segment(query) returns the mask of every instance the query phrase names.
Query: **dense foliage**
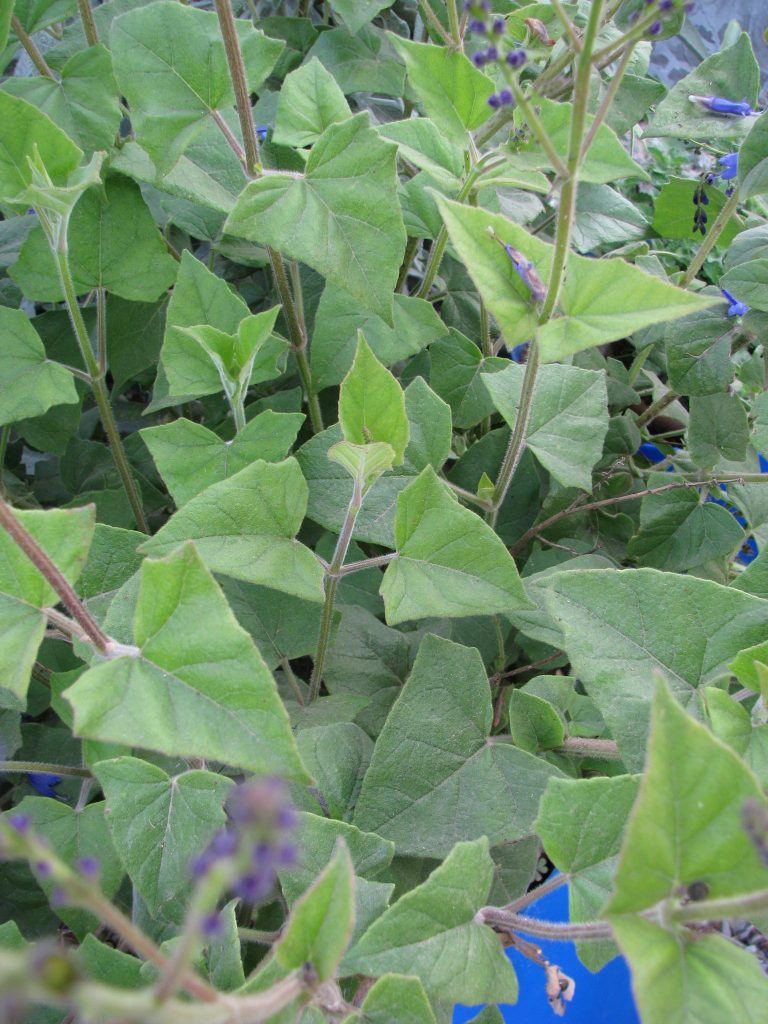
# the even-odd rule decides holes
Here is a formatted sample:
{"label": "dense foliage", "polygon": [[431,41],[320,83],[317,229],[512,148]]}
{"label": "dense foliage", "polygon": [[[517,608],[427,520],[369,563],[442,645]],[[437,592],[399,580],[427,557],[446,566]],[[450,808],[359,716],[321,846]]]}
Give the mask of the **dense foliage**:
{"label": "dense foliage", "polygon": [[[768,326],[768,116],[759,111],[760,74],[748,35],[730,29],[721,49],[668,91],[647,73],[652,41],[679,32],[689,6],[677,0],[482,1],[326,0],[206,7],[169,0],[0,0],[0,637],[0,1018],[14,1022],[348,1022],[446,1024],[455,1005],[514,1003],[516,956],[535,959],[555,1013],[574,996],[569,979],[537,952],[537,936],[572,940],[591,971],[624,954],[644,1024],[766,1024],[768,982],[756,957],[723,934],[722,921],[768,922],[768,504],[765,336]],[[521,915],[552,866],[569,886],[570,920],[552,925]]]}

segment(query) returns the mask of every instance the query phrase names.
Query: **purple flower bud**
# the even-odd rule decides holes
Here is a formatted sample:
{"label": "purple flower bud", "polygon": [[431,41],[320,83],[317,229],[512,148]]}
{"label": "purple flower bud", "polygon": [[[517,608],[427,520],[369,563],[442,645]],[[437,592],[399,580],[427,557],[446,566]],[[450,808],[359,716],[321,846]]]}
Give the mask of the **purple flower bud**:
{"label": "purple flower bud", "polygon": [[744,117],[753,115],[752,109],[746,99],[739,102],[732,101],[728,99],[714,96],[710,97],[691,95],[690,100],[699,104],[712,112],[725,115],[731,115]]}
{"label": "purple flower bud", "polygon": [[738,173],[738,152],[734,152],[725,155],[719,158],[718,162],[723,169],[719,174],[724,180],[730,180],[736,177]]}
{"label": "purple flower bud", "polygon": [[506,57],[506,61],[508,65],[514,68],[521,68],[527,61],[527,55],[525,51],[520,49],[517,49],[509,52]]}
{"label": "purple flower bud", "polygon": [[40,877],[45,878],[51,877],[52,869],[50,862],[46,861],[37,861],[35,864],[35,869]]}
{"label": "purple flower bud", "polygon": [[277,817],[277,824],[280,829],[294,829],[298,824],[298,815],[296,809],[291,805],[284,805],[279,809]]}
{"label": "purple flower bud", "polygon": [[498,60],[499,54],[498,49],[494,44],[488,47],[485,57],[488,62],[492,62]]}
{"label": "purple flower bud", "polygon": [[671,9],[673,5],[673,0],[660,0],[659,5],[659,11],[667,11]]}
{"label": "purple flower bud", "polygon": [[749,310],[749,306],[738,300],[726,289],[721,287],[720,290],[725,299],[729,303],[728,316],[744,316]]}
{"label": "purple flower bud", "polygon": [[491,30],[494,35],[502,35],[505,31],[506,26],[505,19],[501,17],[496,17],[492,23]]}
{"label": "purple flower bud", "polygon": [[240,878],[232,887],[232,892],[246,903],[256,903],[266,898],[270,893],[274,885],[275,877],[273,870],[249,873]]}
{"label": "purple flower bud", "polygon": [[487,99],[487,104],[493,109],[497,109],[501,106],[501,102],[500,98],[497,94],[493,94]]}
{"label": "purple flower bud", "polygon": [[508,89],[502,89],[499,94],[500,101],[502,106],[508,106],[512,104],[514,98],[512,92]]}
{"label": "purple flower bud", "polygon": [[652,23],[647,30],[648,34],[652,36],[660,34],[663,30],[663,26],[661,20],[657,20]]}
{"label": "purple flower bud", "polygon": [[50,897],[50,901],[53,906],[62,906],[67,904],[68,900],[65,890],[58,886],[53,889]]}
{"label": "purple flower bud", "polygon": [[77,861],[76,866],[83,877],[89,880],[94,880],[98,878],[100,871],[100,864],[98,859],[92,856],[83,856]]}
{"label": "purple flower bud", "polygon": [[210,842],[208,848],[209,852],[216,858],[221,858],[232,855],[237,849],[238,845],[238,838],[234,831],[224,828],[215,833]]}
{"label": "purple flower bud", "polygon": [[470,20],[468,24],[469,31],[475,34],[479,34],[483,35],[487,33],[487,25],[485,21],[476,18]]}
{"label": "purple flower bud", "polygon": [[203,936],[207,939],[213,939],[221,935],[223,928],[223,924],[221,916],[218,912],[214,912],[203,917],[200,923],[200,930]]}
{"label": "purple flower bud", "polygon": [[283,868],[293,867],[297,863],[298,857],[298,850],[295,844],[291,843],[283,843],[277,848],[276,857],[277,866]]}
{"label": "purple flower bud", "polygon": [[27,815],[19,814],[10,815],[6,820],[9,826],[20,835],[24,835],[28,833],[30,828],[30,820]]}
{"label": "purple flower bud", "polygon": [[471,58],[474,65],[478,68],[482,68],[486,63],[486,54],[482,51],[478,51]]}
{"label": "purple flower bud", "polygon": [[547,293],[546,286],[539,276],[535,269],[533,262],[527,259],[524,254],[507,244],[504,248],[515,270],[529,289],[532,297],[535,301],[543,301]]}

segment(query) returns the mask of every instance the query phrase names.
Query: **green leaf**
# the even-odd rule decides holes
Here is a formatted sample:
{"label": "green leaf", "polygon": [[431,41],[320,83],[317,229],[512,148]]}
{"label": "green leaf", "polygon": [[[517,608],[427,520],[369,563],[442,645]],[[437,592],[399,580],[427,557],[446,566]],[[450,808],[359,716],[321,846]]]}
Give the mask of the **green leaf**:
{"label": "green leaf", "polygon": [[[35,147],[48,173],[56,184],[64,184],[71,173],[78,167],[84,152],[44,114],[31,104],[0,89],[0,122],[3,126],[3,145],[0,149],[0,202],[7,203],[12,210],[13,199],[31,183],[32,171],[27,159],[34,157]],[[27,203],[16,207],[18,213],[26,213]]]}
{"label": "green leaf", "polygon": [[[173,283],[178,265],[170,255],[137,185],[121,175],[109,175],[103,188],[89,189],[77,202],[69,223],[68,236],[70,267],[78,295],[98,286],[127,300],[156,300]],[[23,246],[18,260],[11,269],[11,274],[27,297],[40,301],[52,302],[63,301],[63,292],[54,261],[41,228],[37,227],[31,232]]]}
{"label": "green leaf", "polygon": [[[580,180],[586,183],[601,184],[628,177],[649,180],[646,172],[630,157],[625,148],[614,132],[605,123],[600,126],[580,168]],[[559,155],[564,161],[568,152],[570,128],[573,117],[573,104],[565,101],[556,101],[536,96],[535,105],[545,129]],[[511,166],[523,169],[552,169],[551,163],[535,136],[531,135],[527,142],[518,143],[509,157]],[[524,120],[523,112],[517,111],[518,127]],[[595,117],[587,114],[586,127],[590,127]]]}
{"label": "green leaf", "polygon": [[379,126],[378,131],[381,136],[398,144],[399,156],[418,168],[429,172],[438,179],[444,179],[449,187],[460,188],[459,180],[464,172],[461,147],[451,143],[431,119],[424,117],[419,117],[389,122]]}
{"label": "green leaf", "polygon": [[398,497],[395,525],[395,538],[398,555],[387,567],[380,591],[384,599],[387,621],[391,626],[404,621],[431,616],[459,617],[473,614],[481,607],[485,614],[506,613],[529,606],[514,562],[503,543],[488,525],[473,512],[460,506],[431,468],[427,467]]}
{"label": "green leaf", "polygon": [[[81,809],[73,809],[64,803],[43,797],[27,797],[13,811],[28,816],[33,829],[48,842],[54,853],[71,868],[77,870],[77,861],[84,857],[95,858],[100,867],[99,888],[108,899],[113,898],[123,877],[123,869],[115,853],[105,821],[105,805],[103,801],[92,803]],[[89,912],[68,906],[56,906],[55,911],[81,941],[88,932],[96,930],[102,922]],[[55,882],[41,873],[35,872],[38,881],[49,900],[54,900]]]}
{"label": "green leaf", "polygon": [[14,7],[14,13],[19,19],[24,29],[30,34],[34,33],[48,27],[54,23],[64,21],[76,12],[76,3],[71,0],[16,0]]}
{"label": "green leaf", "polygon": [[693,396],[723,393],[733,379],[735,370],[731,357],[731,346],[734,330],[733,321],[723,314],[723,307],[719,305],[712,309],[694,313],[668,326],[665,332],[666,359],[670,386],[681,394]]}
{"label": "green leaf", "polygon": [[346,440],[356,444],[366,444],[372,442],[384,442],[390,445],[395,453],[395,465],[401,465],[409,437],[409,427],[403,391],[394,377],[378,360],[359,331],[357,350],[351,369],[342,383],[339,400],[339,420]]}
{"label": "green leaf", "polygon": [[328,726],[303,729],[297,737],[297,743],[302,762],[315,780],[315,785],[325,798],[331,817],[344,820],[350,815],[355,805],[363,778],[370,762],[373,744],[369,736],[355,724],[340,722]]}
{"label": "green leaf", "polygon": [[303,175],[293,176],[278,172],[251,182],[242,193],[224,227],[229,235],[274,247],[286,255],[300,260],[358,299],[363,307],[377,314],[389,324],[393,324],[392,295],[396,283],[406,239],[396,192],[396,147],[383,141],[370,126],[369,116],[363,112],[342,123],[329,126],[312,149]]}
{"label": "green leaf", "polygon": [[[202,131],[213,111],[233,106],[234,94],[217,16],[213,13],[161,0],[128,12],[113,20],[110,37],[116,78],[131,111],[131,120],[138,141],[149,154],[159,171],[167,172]],[[284,47],[283,41],[274,40],[255,30],[251,22],[239,21],[236,25],[251,91],[256,91],[272,69]]]}
{"label": "green leaf", "polygon": [[510,244],[533,262],[540,277],[546,282],[551,271],[553,248],[500,215],[438,198],[438,203],[451,240],[489,309],[498,320],[508,345],[526,341],[538,333],[541,358],[546,362],[557,360],[586,348],[620,339],[643,327],[678,318],[719,300],[691,294],[659,280],[618,258],[596,260],[574,254],[569,255],[560,304],[564,315],[538,328],[537,314],[528,289],[514,269],[502,246],[488,232],[489,226],[504,243]]}
{"label": "green leaf", "polygon": [[[568,875],[570,921],[596,920],[613,889],[613,880],[627,821],[638,791],[639,778],[632,776],[617,776],[610,778],[573,779],[552,778],[542,798],[535,828],[543,843],[547,854],[559,871]],[[597,971],[618,953],[614,944],[607,940],[580,942],[577,947],[580,958],[590,970]]]}
{"label": "green leaf", "polygon": [[332,7],[336,15],[340,16],[350,33],[355,34],[372,20],[378,12],[387,7],[391,6],[391,0],[332,0]]}
{"label": "green leaf", "polygon": [[678,696],[687,703],[692,699],[694,688],[727,674],[728,665],[738,652],[763,640],[768,604],[762,600],[706,580],[647,569],[626,572],[610,569],[564,572],[551,577],[545,593],[546,606],[565,636],[564,644],[574,670],[593,699],[620,748],[627,767],[638,770],[642,767],[652,692],[652,673],[660,669]]}
{"label": "green leaf", "polygon": [[395,96],[402,96],[405,86],[405,69],[401,63],[393,58],[393,52],[383,33],[372,29],[367,29],[354,36],[342,28],[322,32],[307,56],[309,60],[316,56],[332,74],[346,94],[358,92],[374,92]]}
{"label": "green leaf", "polygon": [[[560,484],[590,491],[592,487],[592,469],[601,456],[608,425],[606,378],[604,372],[563,365],[544,365],[538,371],[529,423],[525,442],[542,464]],[[523,366],[511,362],[502,372],[490,375],[484,374],[482,379],[498,410],[511,428],[515,426],[525,370]]]}
{"label": "green leaf", "polygon": [[703,396],[695,396],[690,399],[690,417],[687,430],[688,445],[691,457],[696,464],[704,468],[714,467],[722,458],[740,463],[745,459],[749,436],[749,428],[745,406],[736,394],[716,394]]}
{"label": "green leaf", "polygon": [[731,291],[737,299],[746,303],[752,308],[768,312],[768,259],[764,258],[741,263],[727,271],[720,280],[721,287]]}
{"label": "green leaf", "polygon": [[286,76],[279,94],[273,137],[274,144],[298,147],[306,147],[312,145],[330,125],[347,119],[352,115],[343,93],[333,77],[316,58],[312,58],[299,68]]}
{"label": "green leaf", "polygon": [[[628,554],[640,564],[667,571],[682,572],[716,558],[732,555],[744,541],[745,535],[734,516],[725,507],[703,500],[705,495],[694,489],[681,488],[666,493],[646,495],[642,500],[639,530],[630,543]],[[665,473],[651,473],[647,482],[649,487],[657,487],[674,481]]]}
{"label": "green leaf", "polygon": [[85,672],[65,693],[75,712],[75,734],[91,739],[135,745],[174,756],[208,758],[258,773],[275,774],[301,781],[306,779],[274,681],[247,634],[237,623],[222,594],[190,544],[163,560],[145,559],[141,571],[141,587],[134,619],[134,648]]}
{"label": "green leaf", "polygon": [[12,423],[27,418],[40,416],[53,406],[79,402],[72,374],[64,366],[47,358],[43,343],[24,311],[0,306],[0,331],[3,337],[3,357],[0,363],[0,424]]}
{"label": "green leaf", "polygon": [[612,924],[617,940],[630,965],[634,991],[645,1024],[717,1024],[736,1017],[745,1024],[764,1024],[766,1017],[765,1009],[768,998],[768,982],[756,958],[745,949],[716,934],[690,934],[683,930],[673,934],[654,922],[638,917],[615,919]]}
{"label": "green leaf", "polygon": [[277,413],[267,409],[254,418],[230,440],[226,441],[202,425],[183,418],[161,426],[146,428],[140,432],[177,506],[181,506],[211,485],[226,479],[258,460],[275,463],[286,457],[304,419],[303,413]]}
{"label": "green leaf", "polygon": [[[673,176],[662,187],[655,201],[652,230],[663,238],[695,240],[699,237],[694,231],[693,218],[694,209],[693,202],[694,194],[701,185],[699,179],[682,178]],[[710,223],[714,222],[726,202],[724,192],[717,188],[707,188],[706,193],[708,198],[707,213]],[[739,225],[735,217],[731,217],[718,239],[718,244],[728,246],[738,232]]]}
{"label": "green leaf", "polygon": [[391,445],[384,442],[375,442],[363,445],[357,445],[345,440],[333,445],[328,452],[328,459],[344,468],[347,473],[360,484],[363,495],[383,473],[391,469],[395,458],[395,452]]}
{"label": "green leaf", "polygon": [[354,921],[354,882],[352,862],[344,840],[339,840],[333,858],[313,884],[294,905],[287,923],[275,950],[276,961],[286,969],[297,969],[308,963],[312,966],[320,982],[325,982],[333,977],[350,938]]}
{"label": "green leaf", "polygon": [[493,863],[488,852],[488,839],[483,837],[473,842],[458,843],[445,860],[423,883],[403,896],[374,923],[345,957],[345,966],[354,971],[375,976],[391,972],[412,974],[420,979],[429,997],[446,1003],[513,1002],[517,994],[517,982],[514,970],[504,954],[498,937],[486,926],[475,923],[474,916],[487,900],[493,876]]}
{"label": "green leaf", "polygon": [[585,253],[604,245],[644,238],[648,229],[648,223],[642,211],[638,207],[615,190],[606,185],[595,185],[584,182],[579,186],[575,221],[573,227],[573,245],[580,252]]}
{"label": "green leaf", "polygon": [[551,775],[559,774],[552,765],[508,744],[488,741],[493,715],[486,673],[478,651],[429,634],[421,643],[414,667],[381,732],[357,804],[354,821],[362,829],[373,831],[395,841],[399,855],[444,857],[457,841],[486,835],[492,844],[513,841],[531,833],[541,795]]}
{"label": "green leaf", "polygon": [[509,728],[512,739],[517,747],[530,753],[534,754],[541,750],[553,749],[562,745],[565,734],[564,724],[553,706],[547,701],[535,695],[526,693],[522,690],[514,689],[510,695],[509,706]]}
{"label": "green leaf", "polygon": [[14,0],[3,0],[0,4],[0,53],[5,50],[8,38],[14,5]]}
{"label": "green leaf", "polygon": [[605,911],[611,915],[636,914],[664,900],[675,900],[693,883],[702,882],[708,887],[708,898],[716,899],[744,894],[766,887],[768,872],[741,822],[744,803],[749,799],[768,812],[768,804],[755,778],[730,748],[715,737],[705,726],[693,720],[680,706],[663,680],[658,680],[653,704],[647,763],[621,854],[613,895]]}
{"label": "green leaf", "polygon": [[95,45],[72,56],[62,68],[60,80],[41,75],[27,78],[9,78],[3,85],[3,90],[22,98],[42,111],[88,154],[98,150],[108,150],[112,148],[122,117],[110,54],[104,45]]}
{"label": "green leaf", "polygon": [[40,645],[45,635],[46,617],[40,610],[6,594],[0,593],[0,626],[2,630],[3,642],[0,652],[0,711],[7,709],[19,712],[25,709],[27,690]]}
{"label": "green leaf", "polygon": [[183,919],[184,906],[192,886],[190,863],[193,857],[202,851],[214,833],[226,821],[222,804],[233,783],[224,776],[201,770],[188,771],[172,777],[158,766],[134,757],[124,756],[96,763],[92,769],[104,792],[106,803],[105,817],[120,861],[152,915],[179,922]]}
{"label": "green leaf", "polygon": [[457,50],[406,40],[390,32],[387,37],[405,64],[408,78],[427,114],[450,141],[463,148],[467,146],[467,132],[478,128],[489,118],[491,111],[487,104],[488,97],[494,92],[493,82],[475,67],[465,55]]}
{"label": "green leaf", "polygon": [[687,75],[676,83],[665,98],[659,103],[649,126],[643,133],[643,138],[668,137],[702,141],[709,145],[736,145],[746,135],[754,123],[751,118],[720,116],[706,109],[690,99],[692,95],[721,97],[737,102],[745,98],[753,108],[757,103],[759,84],[759,69],[748,34],[743,32],[734,44],[706,57]]}
{"label": "green leaf", "polygon": [[154,556],[167,554],[185,541],[194,540],[201,557],[210,570],[254,583],[259,583],[309,601],[323,601],[322,568],[311,551],[294,539],[304,519],[307,503],[307,487],[295,458],[289,458],[277,464],[258,460],[232,476],[211,486],[187,502],[156,535],[146,542],[141,550]]}
{"label": "green leaf", "polygon": [[430,350],[431,367],[430,384],[438,396],[450,405],[455,426],[460,429],[471,428],[494,411],[493,401],[482,380],[484,375],[500,371],[508,366],[508,360],[493,356],[484,357],[478,347],[468,338],[451,327],[448,337],[441,339]]}
{"label": "green leaf", "polygon": [[405,390],[405,406],[410,428],[410,437],[406,451],[406,459],[416,470],[421,470],[430,464],[435,471],[439,472],[450,454],[452,442],[452,424],[451,409],[429,386],[420,375],[412,381]]}
{"label": "green leaf", "polygon": [[313,385],[318,391],[341,383],[353,362],[359,331],[363,333],[377,359],[387,367],[419,353],[425,347],[446,333],[446,327],[435,312],[432,304],[422,299],[398,294],[394,296],[394,327],[390,327],[379,317],[366,312],[349,293],[328,282],[324,290],[316,313],[310,353]]}
{"label": "green leaf", "polygon": [[389,1024],[396,1019],[399,1024],[436,1024],[436,1020],[423,986],[417,977],[389,973],[379,978],[369,990],[363,1002],[359,1013],[345,1018],[344,1024]]}
{"label": "green leaf", "polygon": [[756,195],[764,194],[768,189],[768,159],[766,155],[768,143],[768,118],[764,112],[757,120],[752,123],[750,130],[739,151],[738,164],[739,196],[744,200]]}
{"label": "green leaf", "polygon": [[77,590],[80,596],[86,599],[117,590],[139,569],[142,559],[136,549],[146,539],[144,534],[134,531],[116,528],[97,522],[86,563],[78,580]]}

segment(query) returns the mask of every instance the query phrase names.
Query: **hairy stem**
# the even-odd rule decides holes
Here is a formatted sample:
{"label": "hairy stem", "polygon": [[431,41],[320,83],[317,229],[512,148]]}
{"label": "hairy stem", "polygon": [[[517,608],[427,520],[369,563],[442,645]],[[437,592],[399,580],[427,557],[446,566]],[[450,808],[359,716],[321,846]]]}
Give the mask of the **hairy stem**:
{"label": "hairy stem", "polygon": [[251,177],[257,176],[261,169],[260,151],[254,123],[245,68],[230,0],[213,0],[223,40],[235,96],[237,110],[240,122],[246,158],[246,168]]}
{"label": "hairy stem", "polygon": [[453,43],[450,35],[446,30],[435,13],[428,0],[419,0],[419,5],[423,14],[436,33],[448,47]]}
{"label": "hairy stem", "polygon": [[48,774],[88,779],[92,777],[89,769],[85,768],[46,762],[24,761],[17,761],[0,761],[0,774],[24,774],[29,773]]}
{"label": "hairy stem", "polygon": [[559,177],[566,178],[569,173],[569,169],[556,150],[546,129],[541,121],[532,104],[525,95],[516,78],[510,74],[509,83],[517,104],[523,112],[527,122],[537,140],[545,152],[550,163]]}
{"label": "hairy stem", "polygon": [[611,760],[621,760],[621,755],[615,741],[608,739],[602,739],[575,737],[566,737],[558,750],[562,752],[581,757],[593,757]]}
{"label": "hairy stem", "polygon": [[78,8],[82,22],[87,42],[89,46],[95,46],[99,44],[100,40],[92,9],[90,5],[90,0],[78,0]]}
{"label": "hairy stem", "polygon": [[103,654],[109,651],[110,639],[87,610],[68,581],[35,539],[15,517],[11,508],[4,500],[0,498],[0,524],[55,591],[66,608],[81,627],[91,643]]}
{"label": "hairy stem", "polygon": [[569,881],[569,875],[564,873],[551,876],[543,885],[537,886],[510,903],[506,905],[503,909],[509,912],[518,912],[534,902],[547,895]]}
{"label": "hairy stem", "polygon": [[450,34],[452,42],[455,48],[461,49],[463,44],[462,36],[458,14],[457,5],[457,0],[447,0],[446,5],[448,17]]}
{"label": "hairy stem", "polygon": [[639,428],[644,426],[655,418],[681,396],[675,392],[670,390],[654,402],[642,413],[636,418],[636,426]]}
{"label": "hairy stem", "polygon": [[559,941],[571,941],[612,938],[612,930],[609,922],[597,921],[588,922],[556,923],[530,917],[500,908],[486,907],[477,912],[475,919],[478,923],[486,924],[510,932],[520,932],[541,938]]}
{"label": "hairy stem", "polygon": [[27,33],[16,15],[12,13],[11,20],[11,27],[32,62],[40,74],[51,79],[55,77],[52,70],[48,65],[40,51],[31,36]]}

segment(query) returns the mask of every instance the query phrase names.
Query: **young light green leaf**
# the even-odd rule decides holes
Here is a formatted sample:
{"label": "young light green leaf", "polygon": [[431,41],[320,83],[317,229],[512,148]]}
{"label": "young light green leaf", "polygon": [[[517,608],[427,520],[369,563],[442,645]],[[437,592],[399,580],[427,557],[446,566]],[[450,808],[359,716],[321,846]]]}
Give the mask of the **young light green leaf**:
{"label": "young light green leaf", "polygon": [[429,465],[398,497],[395,525],[395,538],[398,555],[387,567],[380,591],[384,599],[387,622],[394,625],[404,621],[432,616],[460,617],[473,614],[481,607],[485,614],[507,614],[517,609],[531,606],[526,596],[514,562],[503,543],[489,526],[473,512],[460,506]]}
{"label": "young light green leaf", "polygon": [[768,602],[711,581],[649,569],[632,570],[598,569],[558,573],[549,579],[545,593],[545,605],[565,636],[564,645],[574,670],[593,699],[620,748],[625,764],[634,771],[642,768],[652,694],[652,673],[660,669],[678,697],[688,703],[696,687],[726,674],[729,663],[738,652],[765,639]]}
{"label": "young light green leaf", "polygon": [[391,445],[384,442],[375,442],[363,445],[354,444],[346,440],[333,445],[328,452],[328,459],[344,468],[353,479],[360,481],[363,493],[385,472],[392,468],[395,457],[395,452]]}
{"label": "young light green leaf", "polygon": [[212,571],[250,582],[262,584],[306,600],[323,602],[322,568],[311,551],[294,539],[306,514],[307,487],[296,460],[291,457],[278,464],[258,460],[227,479],[212,485],[186,503],[157,534],[146,542],[141,550],[152,555],[165,555],[187,540],[194,540],[203,560]]}
{"label": "young light green leaf", "polygon": [[238,625],[221,592],[192,545],[186,545],[163,560],[145,559],[141,572],[141,588],[134,618],[134,649],[87,670],[65,693],[74,710],[76,734],[86,738],[138,746],[173,756],[204,757],[263,774],[276,774],[303,782],[307,777],[297,753],[286,713],[269,672],[245,631]]}
{"label": "young light green leaf", "polygon": [[224,480],[256,461],[277,462],[284,459],[295,439],[305,417],[299,413],[278,413],[267,410],[255,417],[229,441],[224,440],[212,431],[200,424],[181,418],[169,424],[144,429],[140,433],[152,456],[178,508],[214,483]]}
{"label": "young light green leaf", "polygon": [[99,762],[93,768],[94,774],[102,787],[106,801],[106,820],[120,860],[151,914],[180,923],[192,882],[189,864],[194,856],[202,851],[215,831],[226,822],[222,804],[233,783],[224,776],[196,769],[171,777],[158,766],[134,757],[124,756]]}
{"label": "young light green leaf", "polygon": [[339,419],[346,441],[359,445],[380,442],[389,443],[395,454],[395,465],[401,465],[409,437],[409,427],[403,391],[394,377],[378,360],[359,331],[357,350],[351,369],[342,383],[339,400]]}
{"label": "young light green leaf", "polygon": [[3,337],[3,357],[0,363],[0,425],[40,416],[53,406],[79,402],[72,374],[61,364],[48,359],[41,339],[26,314],[21,310],[0,306],[0,331]]}
{"label": "young light green leaf", "polygon": [[405,390],[405,406],[410,428],[410,437],[406,451],[406,461],[419,471],[430,465],[439,473],[450,453],[452,442],[452,420],[450,407],[432,390],[420,375],[414,379]]}
{"label": "young light green leaf", "polygon": [[[107,177],[104,187],[92,188],[85,192],[73,210],[67,233],[71,271],[77,293],[84,293],[95,287],[102,287],[124,299],[151,301],[160,297],[173,282],[177,272],[177,263],[170,255],[137,185],[128,178],[113,174]],[[63,291],[55,265],[42,229],[36,228],[29,235],[10,273],[28,297],[47,302],[63,301]]]}
{"label": "young light green leaf", "polygon": [[[668,493],[647,495],[642,499],[639,529],[631,541],[627,552],[638,564],[668,571],[683,572],[710,560],[733,554],[744,541],[745,535],[734,516],[725,508],[712,502],[704,501],[703,496],[698,490],[681,487]],[[649,487],[655,487],[671,481],[665,473],[651,473],[647,482]]]}
{"label": "young light green leaf", "polygon": [[332,859],[312,885],[294,905],[281,937],[275,948],[276,961],[286,969],[296,969],[310,963],[321,983],[332,978],[351,936],[354,922],[354,876],[352,862],[344,841],[340,838]]}
{"label": "young light green leaf", "polygon": [[396,1019],[399,1024],[436,1024],[436,1020],[423,986],[418,978],[402,974],[388,973],[378,979],[368,992],[361,1007],[360,1013],[345,1018],[344,1024],[389,1024]]}
{"label": "young light green leaf", "polygon": [[431,304],[425,300],[399,294],[394,295],[394,326],[390,327],[378,316],[369,313],[347,292],[329,282],[324,289],[316,314],[310,354],[313,384],[318,391],[341,383],[352,364],[356,349],[359,330],[363,333],[377,359],[387,367],[414,355],[446,333],[446,328]]}
{"label": "young light green leaf", "polygon": [[[627,821],[638,791],[639,778],[632,776],[616,776],[611,778],[569,779],[552,778],[542,798],[535,828],[543,843],[547,854],[559,871],[568,874],[570,921],[593,920],[598,917],[613,889],[613,880]],[[597,971],[618,953],[614,944],[607,940],[592,941],[578,943],[579,957],[591,971]]]}
{"label": "young light green leaf", "polygon": [[26,213],[28,203],[13,205],[14,199],[32,182],[32,171],[27,158],[33,158],[36,149],[43,164],[56,185],[65,184],[69,175],[78,168],[84,152],[43,113],[31,104],[0,89],[0,122],[3,126],[3,145],[0,151],[0,200],[18,213]]}
{"label": "young light green leaf", "polygon": [[743,804],[749,799],[768,812],[768,803],[756,779],[731,749],[715,737],[705,726],[693,720],[673,697],[666,683],[658,678],[654,697],[646,768],[621,852],[613,896],[604,911],[611,915],[636,914],[664,900],[676,901],[692,883],[705,883],[709,899],[740,895],[767,886],[768,872],[742,823]]}
{"label": "young light green leaf", "polygon": [[[132,124],[138,141],[149,154],[159,171],[169,171],[204,128],[210,115],[218,109],[230,107],[235,100],[218,20],[214,13],[160,0],[145,7],[130,10],[113,21],[111,29],[111,50],[118,84],[130,107]],[[236,23],[250,89],[255,92],[271,70],[284,46],[283,41],[271,39],[255,29],[249,20]]]}
{"label": "young light green leaf", "polygon": [[737,102],[744,99],[754,107],[757,103],[760,73],[748,34],[743,31],[734,44],[708,56],[695,66],[694,70],[678,81],[663,100],[659,103],[649,126],[643,133],[643,138],[668,137],[701,141],[711,145],[735,145],[747,134],[754,123],[751,118],[719,116],[692,100],[690,96],[721,97]]}
{"label": "young light green leaf", "polygon": [[[588,491],[592,489],[592,469],[602,454],[608,423],[606,373],[562,365],[546,365],[539,368],[526,439],[527,445],[556,480],[565,487],[578,487]],[[483,374],[482,379],[497,408],[511,428],[515,426],[525,368],[511,362],[501,373]]]}
{"label": "young light green leaf", "polygon": [[494,90],[493,82],[473,66],[469,59],[461,52],[424,43],[412,42],[390,32],[387,37],[405,63],[409,80],[429,116],[451,142],[464,148],[467,144],[467,132],[480,127],[492,113],[486,101]]}
{"label": "young light green leaf", "polygon": [[393,290],[398,275],[406,238],[396,194],[396,146],[383,141],[371,127],[367,113],[361,113],[344,122],[329,126],[311,150],[304,174],[273,173],[247,185],[224,226],[228,234],[277,248],[286,255],[300,260],[358,299],[361,305],[392,325]]}
{"label": "young light green leaf", "polygon": [[654,922],[636,916],[615,919],[612,923],[616,938],[632,970],[633,987],[644,1024],[719,1024],[736,1016],[744,1024],[765,1024],[768,999],[768,982],[756,958],[745,949],[717,934],[687,934],[683,931],[673,933]]}
{"label": "young light green leaf", "polygon": [[343,93],[333,77],[316,58],[312,58],[285,78],[279,95],[273,137],[275,144],[306,148],[316,142],[329,125],[346,120],[352,115]]}
{"label": "young light green leaf", "polygon": [[111,149],[122,117],[110,54],[104,45],[95,45],[73,55],[62,68],[60,80],[41,75],[30,77],[12,77],[3,83],[4,90],[29,102],[44,113],[87,153]]}
{"label": "young light green leaf", "polygon": [[344,965],[347,969],[376,976],[391,972],[407,973],[420,979],[428,996],[446,1003],[513,1002],[517,994],[517,979],[497,937],[488,927],[474,922],[475,915],[487,899],[493,877],[493,863],[488,852],[488,839],[483,837],[471,842],[458,843],[445,860],[423,883],[403,896],[375,922],[346,955]]}
{"label": "young light green leaf", "polygon": [[422,641],[412,672],[381,731],[357,803],[354,820],[361,829],[373,831],[394,841],[401,855],[444,857],[457,841],[486,835],[492,844],[516,840],[531,833],[541,795],[551,775],[559,774],[555,767],[509,744],[488,742],[493,715],[486,673],[478,651],[429,634]]}

